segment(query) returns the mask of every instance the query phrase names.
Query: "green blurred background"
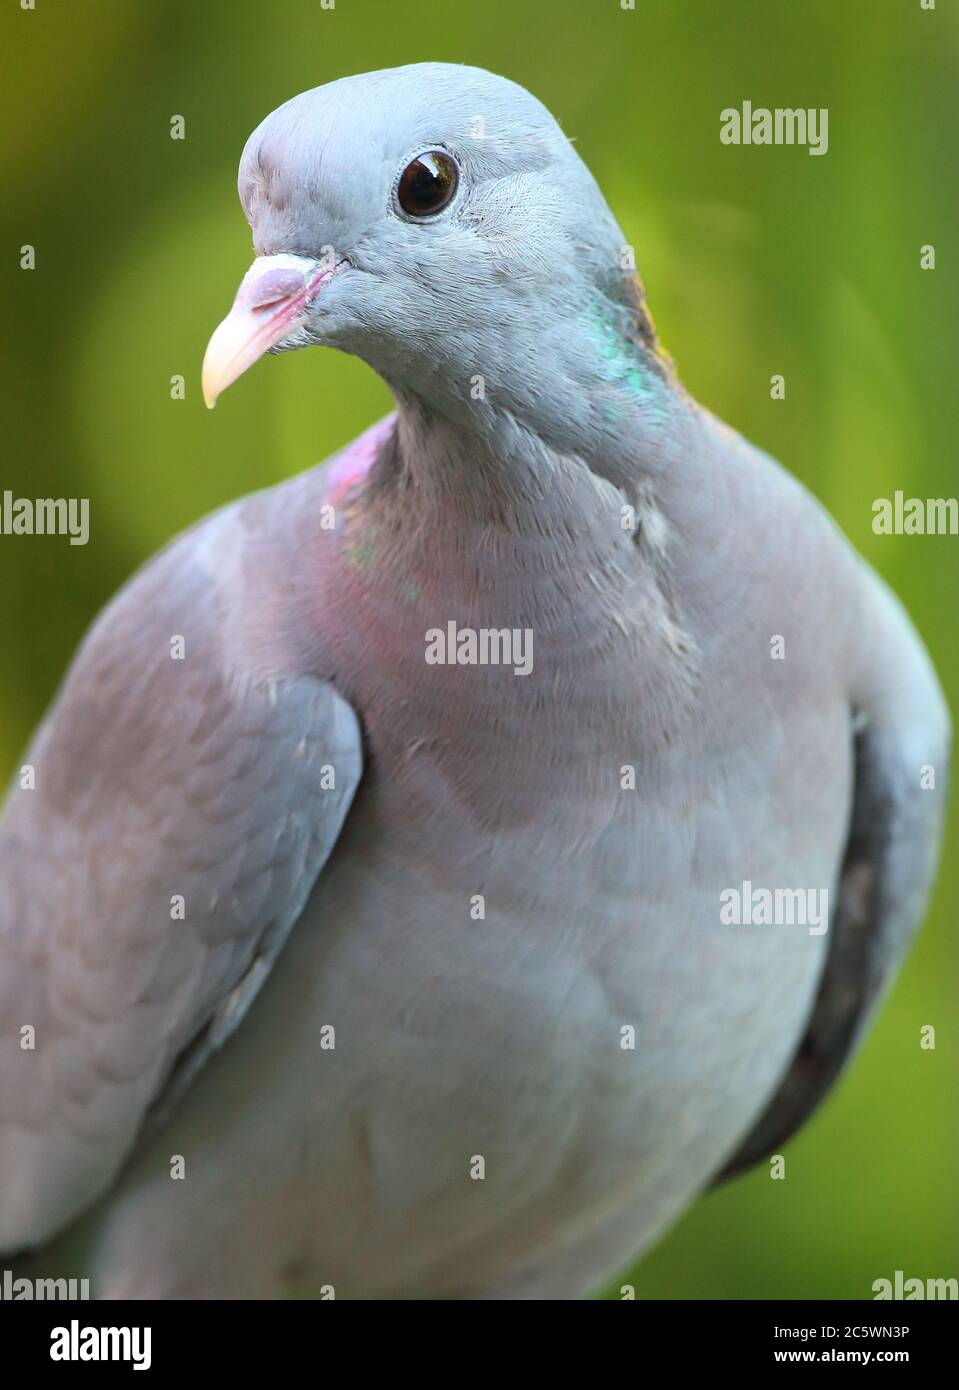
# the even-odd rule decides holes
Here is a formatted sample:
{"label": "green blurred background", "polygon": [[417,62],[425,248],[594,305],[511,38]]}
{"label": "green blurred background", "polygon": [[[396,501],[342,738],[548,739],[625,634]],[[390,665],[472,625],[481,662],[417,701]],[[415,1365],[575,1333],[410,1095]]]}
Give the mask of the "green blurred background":
{"label": "green blurred background", "polygon": [[[200,399],[199,366],[208,335],[228,307],[252,252],[235,193],[235,169],[245,137],[264,115],[294,93],[349,73],[427,59],[468,62],[505,74],[536,92],[576,140],[635,248],[658,328],[692,394],[785,463],[826,503],[852,540],[904,597],[952,694],[959,669],[959,537],[874,537],[871,502],[898,489],[919,497],[956,495],[959,145],[959,7],[945,0],[929,13],[915,0],[642,0],[631,13],[616,0],[456,0],[340,0],[328,11],[316,0],[37,0],[34,12],[4,0],[0,36],[8,67],[3,100],[4,454],[0,486],[18,496],[88,496],[91,544],[0,536],[0,773],[10,773],[85,627],[130,571],[173,534],[221,502],[317,463],[389,409],[388,392],[363,364],[332,353],[306,352],[260,363],[210,415]],[[813,1124],[787,1150],[787,1180],[774,1183],[763,1169],[702,1200],[633,1274],[637,1297],[868,1297],[877,1277],[959,1275],[956,865],[954,824],[931,919],[859,1062]],[[829,154],[814,159],[802,148],[721,146],[718,112],[747,98],[756,106],[829,107]],[[920,1051],[919,1028],[936,1025],[937,1050]],[[785,374],[786,400],[770,400],[769,377]],[[936,246],[936,271],[920,270],[921,245]],[[19,270],[22,245],[36,246],[37,269]],[[170,400],[170,376],[186,376],[186,399]],[[185,140],[170,140],[173,115],[185,117]]]}

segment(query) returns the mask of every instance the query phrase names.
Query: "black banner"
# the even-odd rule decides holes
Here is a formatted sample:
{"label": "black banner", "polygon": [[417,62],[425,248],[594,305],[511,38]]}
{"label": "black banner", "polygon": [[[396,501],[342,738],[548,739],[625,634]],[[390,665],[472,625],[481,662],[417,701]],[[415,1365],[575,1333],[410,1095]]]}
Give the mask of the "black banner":
{"label": "black banner", "polygon": [[[416,1363],[438,1375],[441,1353],[444,1378],[476,1373],[484,1362],[500,1374],[508,1362],[514,1375],[521,1352],[541,1375],[555,1355],[569,1355],[571,1323],[552,1330],[550,1314],[527,1303],[510,1311],[487,1307],[466,1315],[478,1339],[469,1341],[461,1369],[443,1348],[446,1334],[464,1329],[449,1305],[420,1308],[414,1302],[336,1304],[332,1299],[322,1306],[309,1302],[267,1303],[166,1303],[28,1302],[0,1303],[0,1329],[5,1365],[27,1371],[51,1369],[65,1378],[87,1369],[158,1375],[208,1371],[218,1375],[342,1369],[343,1356],[368,1375],[381,1348],[388,1375],[411,1374]],[[601,1336],[601,1342],[574,1344],[577,1357],[587,1356],[598,1378],[611,1357],[625,1356],[636,1371],[665,1364],[675,1371],[759,1369],[771,1374],[791,1366],[842,1365],[936,1369],[952,1349],[957,1328],[954,1303],[902,1302],[628,1302],[616,1307],[590,1302],[564,1315],[584,1318],[578,1329]],[[496,1340],[499,1329],[509,1340],[505,1347]]]}

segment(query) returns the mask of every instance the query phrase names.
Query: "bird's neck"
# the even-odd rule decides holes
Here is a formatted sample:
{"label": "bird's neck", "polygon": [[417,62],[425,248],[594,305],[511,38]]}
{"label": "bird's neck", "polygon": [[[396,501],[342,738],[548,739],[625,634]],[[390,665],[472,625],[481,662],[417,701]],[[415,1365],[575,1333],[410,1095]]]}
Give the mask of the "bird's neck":
{"label": "bird's neck", "polygon": [[603,382],[588,388],[570,381],[554,389],[555,400],[543,401],[532,391],[528,410],[463,400],[432,389],[428,402],[417,393],[394,387],[398,425],[374,472],[375,483],[398,487],[426,507],[434,500],[445,508],[456,503],[478,512],[520,509],[526,504],[537,505],[566,475],[591,472],[621,485],[627,480],[654,479],[669,470],[676,435],[683,432],[692,404],[683,392],[651,372],[641,385]]}
{"label": "bird's neck", "polygon": [[[362,662],[374,650],[379,668],[388,660],[395,691],[412,692],[422,659],[424,633],[448,632],[451,621],[464,630],[520,630],[534,634],[539,668],[568,674],[577,662],[585,670],[598,669],[624,641],[653,647],[673,640],[674,624],[662,584],[666,557],[657,534],[665,528],[634,456],[617,473],[612,460],[591,467],[583,457],[560,453],[521,430],[511,449],[505,441],[478,438],[412,399],[401,399],[396,420],[377,446],[374,462],[340,509],[342,523],[331,533],[336,563],[328,567],[329,587],[321,607]],[[623,514],[656,521],[642,555],[636,541],[640,525]],[[620,699],[617,676],[607,688],[608,699]],[[641,625],[624,625],[626,614],[642,612]]]}
{"label": "bird's neck", "polygon": [[357,498],[353,516],[366,553],[376,553],[381,582],[388,584],[431,569],[439,552],[456,561],[448,569],[483,585],[507,572],[561,576],[580,563],[595,574],[618,571],[627,563],[640,509],[657,489],[656,477],[663,488],[676,486],[668,465],[681,432],[667,428],[671,403],[645,420],[634,412],[626,440],[602,443],[589,453],[557,450],[534,431],[513,420],[510,428],[481,432],[443,415],[414,396],[399,395],[395,426],[383,441]]}
{"label": "bird's neck", "polygon": [[657,587],[664,558],[637,564],[636,538],[642,527],[654,538],[668,525],[669,510],[698,466],[697,414],[654,342],[620,323],[618,332],[586,314],[573,315],[560,345],[537,354],[535,335],[517,326],[509,362],[487,363],[486,391],[459,390],[456,371],[418,372],[376,364],[398,400],[395,422],[376,443],[374,459],[353,492],[338,539],[337,598],[350,623],[366,633],[383,613],[392,615],[399,595],[406,624],[435,627],[438,613],[497,627],[516,626],[517,615],[560,643],[589,631],[591,642],[615,636],[630,586],[641,588],[640,606],[664,602]]}
{"label": "bird's neck", "polygon": [[430,373],[428,394],[419,387],[420,374],[383,371],[397,400],[396,425],[379,450],[358,500],[365,534],[398,574],[425,562],[418,552],[439,544],[458,550],[464,572],[474,572],[469,556],[495,548],[497,564],[542,564],[559,574],[574,555],[588,553],[596,566],[617,565],[631,530],[628,512],[659,504],[683,485],[697,409],[678,383],[645,313],[637,281],[637,300],[624,303],[600,294],[563,318],[561,340],[539,350],[535,319],[514,326],[506,362],[498,354],[475,383],[462,365]]}
{"label": "bird's neck", "polygon": [[660,347],[637,279],[615,278],[606,290],[579,285],[561,313],[535,310],[511,322],[498,350],[472,362],[465,360],[458,345],[456,359],[444,359],[441,345],[432,344],[430,369],[415,358],[375,363],[397,400],[399,426],[379,472],[394,485],[398,482],[425,505],[434,497],[446,508],[458,497],[465,506],[499,511],[537,504],[571,468],[605,477],[620,485],[623,479],[652,478],[669,468],[673,443],[683,431],[692,404],[677,381],[670,360]]}

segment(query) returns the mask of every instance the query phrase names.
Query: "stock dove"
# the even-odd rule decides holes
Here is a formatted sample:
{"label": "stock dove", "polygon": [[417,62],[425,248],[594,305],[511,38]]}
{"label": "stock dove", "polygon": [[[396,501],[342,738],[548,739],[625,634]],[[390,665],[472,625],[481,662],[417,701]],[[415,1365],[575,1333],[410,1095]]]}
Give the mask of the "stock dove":
{"label": "stock dove", "polygon": [[0,832],[0,1251],[32,1258],[69,1232],[100,1297],[585,1297],[624,1269],[710,1184],[779,1148],[813,1110],[850,1054],[921,917],[934,872],[946,777],[948,720],[934,671],[905,613],[807,493],[772,461],[689,399],[659,345],[637,278],[621,268],[626,240],[587,169],[544,107],[518,85],[473,68],[427,63],[343,79],[293,98],[258,126],[242,153],[238,187],[257,255],[203,363],[207,403],[263,354],[320,343],[359,355],[392,387],[397,411],[324,465],[221,510],[172,543],[122,590],[92,627],[27,755],[36,786],[15,779]]}

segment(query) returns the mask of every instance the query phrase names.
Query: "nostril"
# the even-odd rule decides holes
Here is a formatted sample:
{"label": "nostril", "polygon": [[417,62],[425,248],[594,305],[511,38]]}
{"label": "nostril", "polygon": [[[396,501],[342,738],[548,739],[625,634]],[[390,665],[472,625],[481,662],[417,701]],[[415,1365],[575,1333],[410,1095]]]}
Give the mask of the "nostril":
{"label": "nostril", "polygon": [[304,290],[305,286],[304,276],[299,272],[285,268],[269,271],[242,285],[237,295],[237,304],[247,309],[261,309],[290,298]]}

